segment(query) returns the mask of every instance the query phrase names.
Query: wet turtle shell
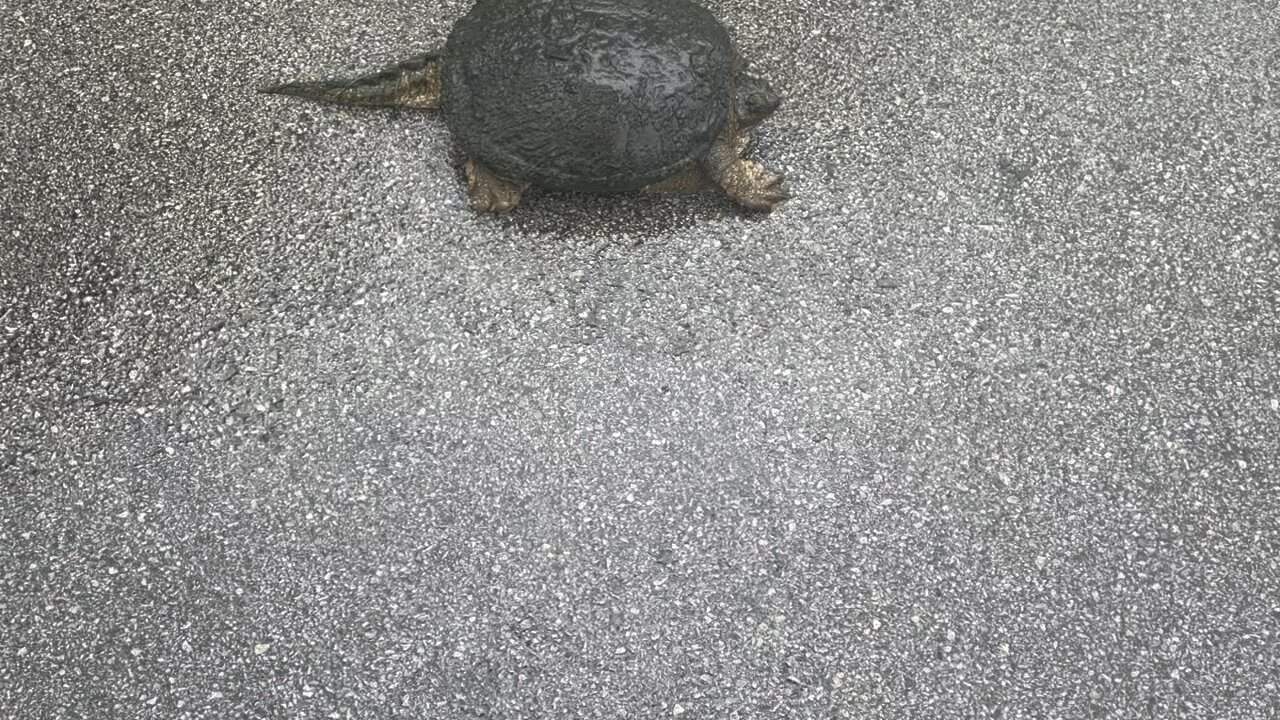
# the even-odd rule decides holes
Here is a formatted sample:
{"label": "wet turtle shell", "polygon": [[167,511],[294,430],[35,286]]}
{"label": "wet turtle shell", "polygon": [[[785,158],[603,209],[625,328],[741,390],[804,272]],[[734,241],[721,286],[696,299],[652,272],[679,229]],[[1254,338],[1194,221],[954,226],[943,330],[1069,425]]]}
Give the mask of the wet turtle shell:
{"label": "wet turtle shell", "polygon": [[447,124],[463,151],[503,176],[551,189],[597,192],[634,191],[668,177],[690,162],[704,157],[731,116],[736,55],[728,33],[709,12],[687,0],[478,0],[469,13],[455,24],[446,44],[442,70],[442,107]]}

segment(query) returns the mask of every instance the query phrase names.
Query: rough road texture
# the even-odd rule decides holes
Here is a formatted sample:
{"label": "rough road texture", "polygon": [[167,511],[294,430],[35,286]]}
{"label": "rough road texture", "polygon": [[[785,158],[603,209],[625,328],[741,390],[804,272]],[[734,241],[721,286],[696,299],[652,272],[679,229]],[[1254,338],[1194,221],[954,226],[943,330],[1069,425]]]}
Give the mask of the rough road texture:
{"label": "rough road texture", "polygon": [[1264,718],[1276,707],[1280,672],[1280,296],[1280,11],[1268,0],[1149,0],[1138,3],[723,1],[714,8],[787,101],[764,128],[756,153],[788,173],[795,199],[772,218],[747,217],[717,198],[532,195],[505,221],[471,214],[442,123],[417,114],[324,108],[254,95],[260,82],[373,68],[437,43],[466,5],[377,2],[66,3],[0,2],[0,409],[0,717],[11,718]]}

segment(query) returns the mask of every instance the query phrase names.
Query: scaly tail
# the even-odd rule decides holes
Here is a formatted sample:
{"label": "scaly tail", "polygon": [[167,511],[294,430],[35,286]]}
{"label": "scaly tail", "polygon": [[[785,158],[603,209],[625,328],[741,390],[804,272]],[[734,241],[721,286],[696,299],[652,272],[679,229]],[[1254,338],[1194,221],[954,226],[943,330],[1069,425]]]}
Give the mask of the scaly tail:
{"label": "scaly tail", "polygon": [[405,60],[376,72],[356,78],[287,83],[259,88],[260,93],[290,95],[325,102],[349,105],[394,107],[431,110],[439,108],[441,93],[440,54],[426,53]]}

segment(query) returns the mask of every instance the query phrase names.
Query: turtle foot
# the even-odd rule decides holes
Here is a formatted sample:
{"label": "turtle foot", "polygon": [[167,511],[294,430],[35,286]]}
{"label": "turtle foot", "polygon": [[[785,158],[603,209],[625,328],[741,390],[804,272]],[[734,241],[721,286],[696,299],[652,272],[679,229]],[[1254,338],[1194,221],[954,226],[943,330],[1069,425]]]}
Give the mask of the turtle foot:
{"label": "turtle foot", "polygon": [[772,172],[756,161],[739,158],[728,170],[722,180],[722,186],[728,196],[741,206],[754,210],[766,212],[772,211],[790,197],[783,186],[784,178],[782,174]]}
{"label": "turtle foot", "polygon": [[468,181],[468,191],[473,209],[477,212],[502,214],[512,211],[519,203],[522,196],[522,187],[495,174],[479,162],[469,158],[466,163],[466,173]]}

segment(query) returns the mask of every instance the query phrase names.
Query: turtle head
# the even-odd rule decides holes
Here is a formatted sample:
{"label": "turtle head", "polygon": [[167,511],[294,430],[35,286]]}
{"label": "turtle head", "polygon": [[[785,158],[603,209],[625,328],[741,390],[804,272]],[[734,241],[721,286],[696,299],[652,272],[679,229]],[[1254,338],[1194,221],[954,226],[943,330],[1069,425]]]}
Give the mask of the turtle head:
{"label": "turtle head", "polygon": [[742,71],[737,79],[736,90],[737,119],[740,128],[747,128],[755,125],[773,113],[780,104],[780,99],[766,80]]}

